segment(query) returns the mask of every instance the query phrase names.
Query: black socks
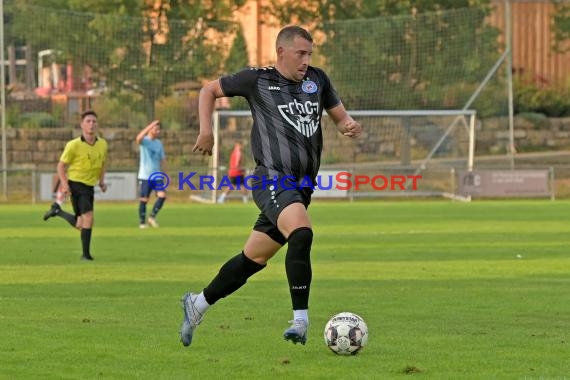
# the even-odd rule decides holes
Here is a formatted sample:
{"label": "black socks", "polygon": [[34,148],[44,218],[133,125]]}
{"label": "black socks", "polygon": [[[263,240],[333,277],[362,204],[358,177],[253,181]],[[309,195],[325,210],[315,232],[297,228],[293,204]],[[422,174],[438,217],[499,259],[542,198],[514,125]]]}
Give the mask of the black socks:
{"label": "black socks", "polygon": [[313,233],[311,229],[307,227],[302,227],[295,230],[289,235],[288,242],[288,247],[285,260],[286,271],[292,302],[293,310],[299,310],[308,309],[309,294],[312,277],[312,272],[310,258],[310,254],[313,237]]}
{"label": "black socks", "polygon": [[[288,244],[288,249],[286,254],[285,263],[286,271],[292,300],[293,310],[299,310],[308,309],[308,304],[312,272],[310,260],[310,254],[313,236],[312,230],[307,227],[302,227],[295,230],[289,235]],[[204,290],[204,295],[207,302],[212,305],[220,299],[229,295],[237,290],[246,283],[249,277],[263,269],[266,265],[259,264],[251,260],[242,252],[229,260],[220,268],[219,272]]]}
{"label": "black socks", "polygon": [[56,215],[63,218],[64,219],[74,228],[76,228],[77,219],[76,216],[63,210],[60,207],[60,209]]}
{"label": "black socks", "polygon": [[90,244],[92,232],[92,229],[81,229],[81,237],[83,254],[83,258],[92,259],[90,252]]}
{"label": "black socks", "polygon": [[204,295],[208,304],[212,305],[220,299],[225,297],[234,292],[244,285],[249,277],[266,267],[266,265],[262,265],[255,262],[246,257],[243,251],[229,260],[220,268],[219,272],[216,276],[204,290]]}

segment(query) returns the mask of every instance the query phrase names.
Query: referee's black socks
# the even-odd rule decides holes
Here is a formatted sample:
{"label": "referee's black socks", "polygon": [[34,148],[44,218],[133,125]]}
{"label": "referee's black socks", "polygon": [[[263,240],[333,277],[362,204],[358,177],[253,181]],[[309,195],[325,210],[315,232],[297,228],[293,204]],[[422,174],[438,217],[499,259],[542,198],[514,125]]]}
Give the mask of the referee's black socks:
{"label": "referee's black socks", "polygon": [[90,244],[91,240],[92,230],[91,228],[87,229],[83,228],[82,230],[81,228],[81,236],[83,255],[84,258],[91,258],[90,249]]}
{"label": "referee's black socks", "polygon": [[76,224],[77,220],[76,216],[70,213],[63,211],[65,210],[60,209],[56,215],[63,218],[64,219],[74,228],[76,228]]}

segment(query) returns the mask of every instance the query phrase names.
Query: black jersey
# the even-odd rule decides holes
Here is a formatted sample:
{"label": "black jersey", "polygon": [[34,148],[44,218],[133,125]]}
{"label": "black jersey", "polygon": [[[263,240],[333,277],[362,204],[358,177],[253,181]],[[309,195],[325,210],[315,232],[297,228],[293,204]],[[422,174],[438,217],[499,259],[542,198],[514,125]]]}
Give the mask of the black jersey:
{"label": "black jersey", "polygon": [[257,177],[292,176],[299,183],[306,182],[307,178],[314,182],[319,170],[322,147],[321,119],[323,111],[337,106],[340,101],[327,75],[320,69],[309,66],[304,78],[300,83],[286,79],[273,67],[246,69],[220,79],[221,88],[225,96],[242,96],[247,99],[253,116],[253,126],[251,134],[252,152],[257,166],[254,173]]}

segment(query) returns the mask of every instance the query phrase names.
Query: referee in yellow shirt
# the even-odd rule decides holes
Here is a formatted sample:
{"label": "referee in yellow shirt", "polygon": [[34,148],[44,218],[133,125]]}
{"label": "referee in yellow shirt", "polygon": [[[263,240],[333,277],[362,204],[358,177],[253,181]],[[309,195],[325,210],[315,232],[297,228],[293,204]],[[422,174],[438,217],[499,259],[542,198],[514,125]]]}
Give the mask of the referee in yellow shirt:
{"label": "referee in yellow shirt", "polygon": [[64,211],[56,202],[44,216],[45,220],[53,216],[60,216],[81,231],[82,253],[81,260],[93,260],[90,251],[90,244],[94,219],[93,215],[94,205],[94,187],[97,183],[104,193],[107,189],[104,178],[108,149],[107,142],[102,138],[97,136],[97,114],[93,111],[86,111],[81,116],[81,122],[82,136],[67,142],[57,167],[57,171],[61,185],[61,191],[71,195],[71,200],[75,216]]}

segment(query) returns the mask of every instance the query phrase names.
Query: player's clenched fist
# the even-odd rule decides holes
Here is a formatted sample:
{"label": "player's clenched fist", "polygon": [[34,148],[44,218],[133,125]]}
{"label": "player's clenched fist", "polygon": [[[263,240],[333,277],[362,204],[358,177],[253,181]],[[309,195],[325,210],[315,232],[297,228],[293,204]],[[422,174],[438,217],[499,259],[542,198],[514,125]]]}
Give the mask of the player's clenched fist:
{"label": "player's clenched fist", "polygon": [[362,128],[361,124],[356,121],[352,120],[349,121],[344,124],[344,130],[343,135],[349,137],[358,137],[360,136],[362,132]]}
{"label": "player's clenched fist", "polygon": [[209,154],[207,155],[212,155],[212,150],[214,143],[214,136],[211,134],[206,135],[201,133],[202,134],[199,134],[195,145],[193,149],[193,152],[199,152],[203,154],[204,155]]}

